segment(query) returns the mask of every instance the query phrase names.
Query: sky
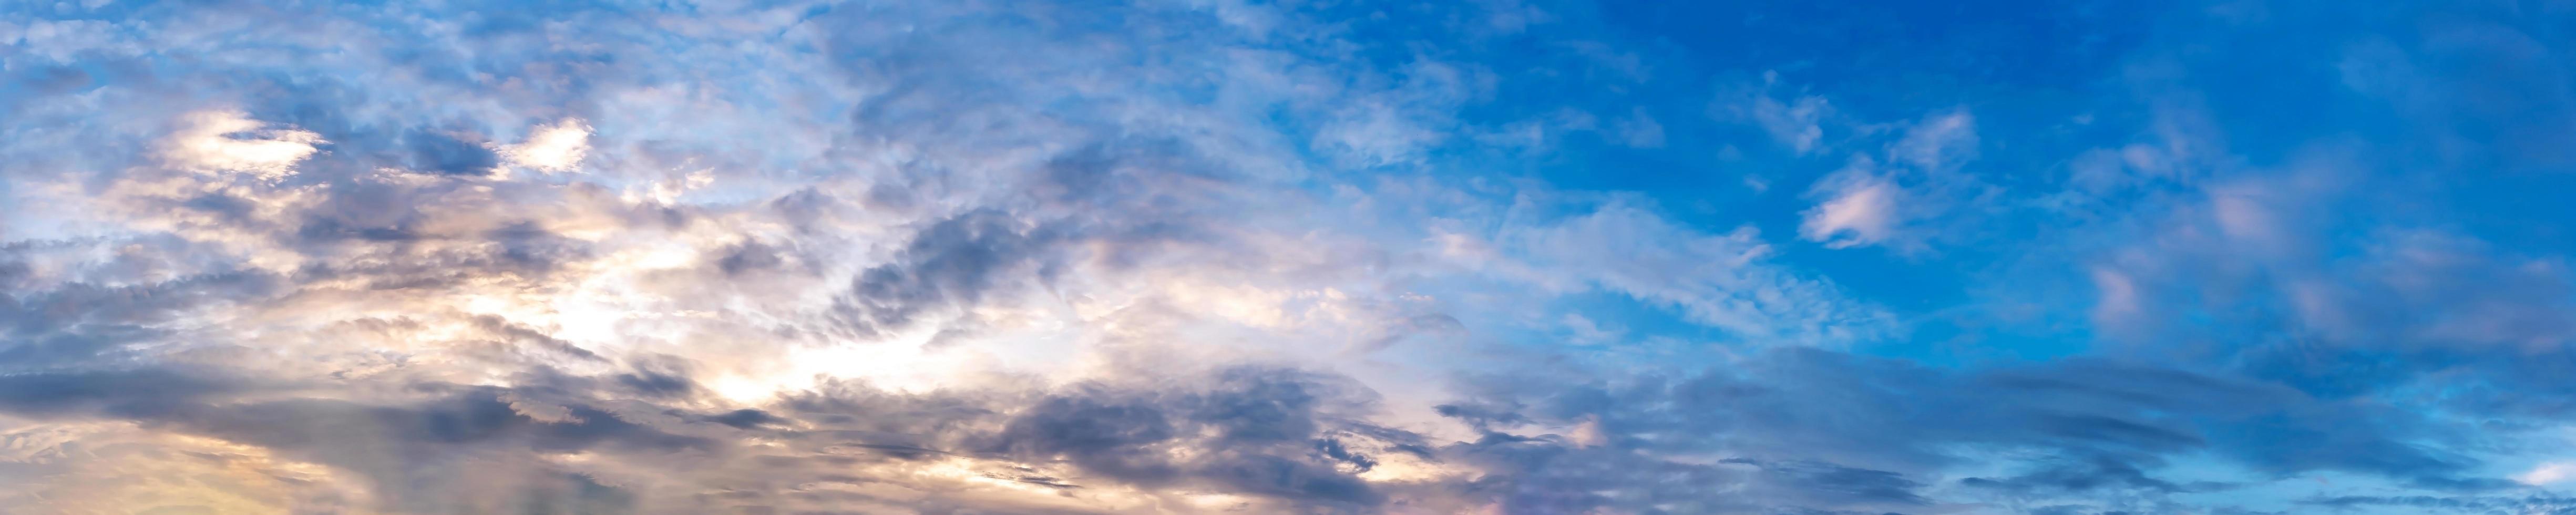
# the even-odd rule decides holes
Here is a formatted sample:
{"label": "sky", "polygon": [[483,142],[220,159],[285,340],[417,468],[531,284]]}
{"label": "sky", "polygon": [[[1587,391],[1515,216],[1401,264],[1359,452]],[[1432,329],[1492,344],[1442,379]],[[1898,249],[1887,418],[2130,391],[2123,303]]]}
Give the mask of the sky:
{"label": "sky", "polygon": [[0,513],[1081,514],[1086,513],[1611,514],[2576,514],[2576,507],[2576,13],[2574,1],[1770,1],[718,0],[592,1],[13,0],[0,4]]}

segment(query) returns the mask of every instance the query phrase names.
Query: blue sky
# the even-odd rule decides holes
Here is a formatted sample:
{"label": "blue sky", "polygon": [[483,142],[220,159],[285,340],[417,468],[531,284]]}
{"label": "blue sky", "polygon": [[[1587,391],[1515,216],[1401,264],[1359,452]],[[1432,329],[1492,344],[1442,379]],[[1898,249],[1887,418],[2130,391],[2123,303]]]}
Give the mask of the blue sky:
{"label": "blue sky", "polygon": [[387,2],[81,0],[0,5],[0,341],[0,504],[47,513],[1522,513],[1970,514],[2576,513],[2576,385],[2561,378],[2576,362],[2576,207],[2576,4],[2564,2],[1581,2],[909,1]]}

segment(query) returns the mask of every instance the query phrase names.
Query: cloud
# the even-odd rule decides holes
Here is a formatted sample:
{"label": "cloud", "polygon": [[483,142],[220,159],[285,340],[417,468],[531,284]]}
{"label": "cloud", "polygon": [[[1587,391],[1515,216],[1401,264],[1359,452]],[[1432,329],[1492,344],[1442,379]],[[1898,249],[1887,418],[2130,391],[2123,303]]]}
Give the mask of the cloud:
{"label": "cloud", "polygon": [[1829,199],[1802,213],[1804,219],[1800,226],[1800,234],[1804,239],[1823,242],[1830,248],[1844,248],[1878,243],[1892,237],[1900,221],[1898,211],[1901,192],[1896,186],[1884,180],[1861,173],[1854,173],[1835,180],[1834,185],[1822,190]]}
{"label": "cloud", "polygon": [[[731,37],[757,33],[822,45],[808,54],[728,56],[817,72],[820,84],[663,83],[655,57],[706,49],[629,46],[606,34],[637,28],[608,22],[572,38],[595,43],[572,55],[518,43],[550,13],[516,12],[460,38],[302,62],[208,59],[187,74],[315,76],[270,90],[191,89],[191,81],[116,83],[96,94],[121,99],[95,118],[139,117],[193,107],[192,95],[237,99],[243,109],[196,116],[176,139],[102,123],[77,126],[104,147],[177,149],[162,158],[175,168],[256,175],[268,181],[125,170],[113,161],[56,158],[82,175],[10,175],[12,188],[98,192],[72,213],[95,229],[70,239],[10,241],[5,347],[14,359],[0,402],[15,416],[134,426],[180,449],[208,440],[304,473],[223,472],[259,499],[123,491],[126,499],[169,499],[169,506],[477,512],[532,505],[570,512],[796,510],[859,506],[1103,512],[1158,505],[1203,509],[1379,506],[1398,495],[1361,474],[1431,475],[1426,442],[1374,422],[1373,391],[1335,375],[1245,365],[1299,360],[1195,345],[1226,311],[1298,313],[1296,304],[1355,297],[1286,280],[1359,268],[1337,256],[1276,255],[1252,242],[1293,250],[1299,230],[1247,230],[1243,208],[1281,201],[1244,195],[1243,181],[1301,180],[1288,136],[1238,125],[1228,107],[1173,102],[1115,79],[1070,89],[1046,86],[1046,57],[954,61],[869,51],[972,52],[1001,31],[969,28],[876,45],[893,30],[822,31],[873,23],[853,14],[782,25],[688,24]],[[949,338],[909,352],[961,364],[942,391],[879,390],[864,381],[895,377],[795,359],[892,346],[934,331]],[[286,46],[367,34],[412,18],[298,12],[316,22],[246,26]],[[1311,316],[1376,341],[1458,325],[1437,313],[1374,314],[1326,303]],[[1417,69],[1417,86],[1361,93],[1436,111],[1457,87],[1436,62]],[[52,495],[75,485],[37,481],[15,491],[68,510],[125,509],[114,497]],[[1215,291],[1258,291],[1281,283],[1312,296],[1198,295],[1126,286],[1189,276]],[[927,8],[906,15],[998,28],[993,13]],[[797,96],[835,107],[783,117],[750,106]],[[832,177],[764,180],[797,159],[838,169]],[[758,126],[776,141],[825,142],[806,154],[726,131]],[[1248,305],[1152,310],[1174,298],[1228,298]],[[463,48],[497,75],[444,73]],[[1020,339],[1060,345],[1063,360],[1023,358]],[[1120,105],[1097,113],[1033,113],[1031,104]],[[1248,85],[1252,111],[1295,102]],[[518,144],[494,144],[496,129],[540,124]],[[245,57],[214,40],[169,51]],[[1307,335],[1264,335],[1258,343],[1299,351]],[[513,178],[499,167],[586,174]],[[1171,339],[1151,331],[1118,324],[1178,323]],[[1132,415],[1132,427],[1094,420],[1104,409]],[[1203,377],[1155,362],[1225,370]],[[1184,8],[1174,26],[1203,30]],[[1213,53],[1208,70],[1238,66]],[[1153,349],[1220,351],[1157,356]]]}
{"label": "cloud", "polygon": [[2539,465],[2530,470],[2516,476],[2515,480],[2528,485],[2548,485],[2567,479],[2571,472],[2576,472],[2576,467],[2564,462],[2547,462]]}
{"label": "cloud", "polygon": [[1804,155],[1821,150],[1824,144],[1824,122],[1834,115],[1833,107],[1821,96],[1803,94],[1787,100],[1774,97],[1768,90],[1779,81],[1777,72],[1765,71],[1762,87],[1746,89],[1738,94],[1722,94],[1711,109],[1721,118],[1748,121],[1761,129],[1779,144],[1787,147],[1795,154]]}
{"label": "cloud", "polygon": [[1780,342],[1816,345],[1835,345],[1875,337],[1894,330],[1874,307],[1845,299],[1831,282],[1802,277],[1768,261],[1773,251],[1750,227],[1716,235],[1685,228],[1633,204],[1614,200],[1557,220],[1511,228],[1498,236],[1498,243],[1526,260],[1518,274],[1551,288],[1597,287],[1677,309],[1691,321],[1732,331],[1751,342]]}
{"label": "cloud", "polygon": [[1977,142],[1973,117],[1964,108],[1947,112],[1930,114],[1912,124],[1901,138],[1888,144],[1881,157],[1854,155],[1845,166],[1821,179],[1810,189],[1809,196],[1823,200],[1801,213],[1800,237],[1822,243],[1828,248],[1884,246],[1909,254],[1927,250],[1935,243],[1959,239],[1966,232],[1964,220],[1975,220],[1995,189],[1979,178],[1960,170],[1962,164],[1975,158]]}
{"label": "cloud", "polygon": [[1929,115],[1908,129],[1901,139],[1894,143],[1888,154],[1895,160],[1921,169],[1936,170],[1955,166],[1959,163],[1974,158],[1978,143],[1974,118],[1965,108],[1948,112]]}
{"label": "cloud", "polygon": [[[1965,373],[1814,349],[1777,349],[1701,373],[1679,377],[1563,383],[1534,380],[1532,371],[1483,377],[1467,402],[1444,406],[1443,412],[1489,432],[1488,440],[1455,449],[1475,456],[1514,447],[1517,461],[1485,464],[1486,468],[1525,467],[1516,487],[1537,490],[1520,502],[1548,502],[1558,510],[1632,508],[1681,496],[1707,503],[1734,493],[1737,502],[1777,509],[1938,511],[1930,487],[1950,482],[2035,504],[2129,500],[2099,506],[2106,510],[2172,507],[2178,494],[2227,490],[2240,485],[2160,478],[2187,471],[2168,468],[2164,457],[2206,453],[2269,475],[2332,471],[2387,475],[2432,489],[2493,490],[2499,480],[2475,476],[2471,464],[2454,454],[2406,443],[2432,433],[2407,412],[2320,400],[2255,379],[2101,362],[2078,361]],[[1699,464],[1722,457],[1788,476],[1772,487],[1756,477],[1708,478],[1692,489],[1660,490],[1656,479],[1688,470],[1717,474]],[[1942,477],[1947,465],[1984,459],[1988,452],[2037,457],[2011,460],[2029,469],[2007,477]],[[1606,440],[1603,451],[1587,451],[1559,434],[1583,420]],[[2353,452],[2309,452],[2288,441],[2328,441]],[[1582,471],[1598,483],[1573,481],[1542,471]],[[1588,492],[1601,494],[1554,499],[1538,493]],[[1784,458],[1812,463],[1773,463]]]}
{"label": "cloud", "polygon": [[853,281],[850,294],[834,306],[852,327],[870,334],[903,328],[927,310],[954,309],[979,303],[987,292],[1002,287],[1006,278],[1027,274],[1042,282],[1052,267],[1033,262],[1050,254],[1041,247],[1054,245],[1057,238],[1043,228],[1027,227],[1003,212],[979,211],[940,221],[920,232],[900,255],[901,262],[862,271]]}
{"label": "cloud", "polygon": [[326,143],[314,132],[292,129],[270,129],[266,123],[248,118],[246,113],[230,110],[212,110],[184,114],[180,119],[181,128],[164,140],[161,156],[175,167],[203,173],[235,172],[246,173],[263,180],[276,180],[294,173],[293,166],[320,151],[315,145]]}
{"label": "cloud", "polygon": [[2383,496],[2343,496],[2321,497],[2304,500],[2303,504],[2342,509],[2379,506],[2441,510],[2463,513],[2492,512],[2499,510],[2533,513],[2561,512],[2576,507],[2576,499],[2544,495],[2533,495],[2524,497]]}
{"label": "cloud", "polygon": [[[1,121],[0,360],[0,505],[64,512],[1043,513],[2220,513],[2554,509],[2555,465],[2525,461],[2569,416],[2571,279],[2547,200],[2550,158],[2527,141],[2553,123],[2547,58],[2566,45],[2515,20],[2362,36],[2353,22],[2274,5],[2264,26],[2187,23],[2205,10],[2139,13],[2071,8],[1968,13],[2031,31],[1959,26],[1951,12],[1601,9],[1568,3],[1417,6],[789,1],[700,4],[683,11],[471,2],[346,8],[102,3],[0,8]],[[1666,35],[1638,18],[1741,21],[1746,30]],[[1782,34],[1817,26],[1848,44],[1782,46],[1726,34]],[[2315,81],[2270,72],[2299,58],[2340,65]],[[1902,46],[1851,38],[1898,25],[1931,36]],[[1756,86],[1714,83],[1768,67]],[[1659,115],[1704,104],[1708,117]]]}
{"label": "cloud", "polygon": [[568,118],[555,123],[535,128],[524,142],[501,149],[500,153],[515,165],[548,172],[564,172],[576,169],[590,150],[591,127],[579,119]]}
{"label": "cloud", "polygon": [[1613,127],[1617,140],[1630,147],[1644,149],[1664,147],[1667,141],[1664,127],[1642,108],[1632,109],[1631,114],[1618,120]]}

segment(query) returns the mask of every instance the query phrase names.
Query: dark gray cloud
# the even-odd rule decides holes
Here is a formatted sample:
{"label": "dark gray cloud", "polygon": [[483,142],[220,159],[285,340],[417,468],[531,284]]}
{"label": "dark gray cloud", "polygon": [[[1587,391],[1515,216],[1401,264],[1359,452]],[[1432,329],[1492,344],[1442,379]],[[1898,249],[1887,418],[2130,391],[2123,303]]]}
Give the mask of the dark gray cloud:
{"label": "dark gray cloud", "polygon": [[218,396],[241,387],[238,381],[157,369],[133,369],[48,373],[20,373],[0,376],[0,384],[8,387],[0,392],[0,405],[13,412],[54,415],[103,412],[122,413],[150,413],[198,402],[204,397]]}
{"label": "dark gray cloud", "polygon": [[864,334],[881,334],[906,327],[926,310],[952,310],[982,301],[988,291],[1011,286],[1022,288],[1036,285],[1010,285],[1005,281],[1022,280],[1044,281],[1053,274],[1053,265],[1039,261],[1053,258],[1057,235],[1044,227],[1031,227],[1010,215],[991,211],[978,211],[938,221],[920,231],[891,264],[868,269],[854,278],[850,294],[834,306],[844,322]]}
{"label": "dark gray cloud", "polygon": [[1029,461],[1065,460],[1092,476],[1145,487],[1190,486],[1293,500],[1297,503],[1352,508],[1374,506],[1384,501],[1384,495],[1350,474],[1366,471],[1373,463],[1344,440],[1365,441],[1379,448],[1392,443],[1419,446],[1412,435],[1333,415],[1358,415],[1373,400],[1367,391],[1353,391],[1347,380],[1288,370],[1234,369],[1218,373],[1205,390],[1180,392],[1131,392],[1083,387],[1045,397],[1009,418],[999,433],[982,439],[985,452],[1017,456]]}
{"label": "dark gray cloud", "polygon": [[[1387,494],[1352,476],[1372,466],[1371,452],[1424,452],[1419,437],[1347,418],[1373,409],[1373,397],[1338,378],[1286,369],[1225,370],[1190,384],[1151,388],[1081,385],[1045,392],[990,392],[966,396],[898,394],[850,384],[787,400],[779,410],[696,411],[649,385],[566,376],[527,377],[514,389],[418,383],[400,400],[356,401],[295,396],[315,385],[267,384],[164,370],[0,375],[0,414],[58,417],[110,417],[174,432],[222,439],[354,472],[373,483],[379,508],[408,512],[492,509],[491,499],[587,510],[669,512],[800,504],[820,500],[794,486],[829,480],[853,466],[897,466],[955,456],[1027,466],[997,466],[980,474],[1055,489],[1152,489],[1177,487],[1260,497],[1310,509],[1368,511],[1387,502]],[[568,453],[659,464],[642,472],[702,483],[677,491],[657,491],[593,480],[588,472],[532,458]],[[934,501],[1002,508],[970,496]],[[690,479],[688,462],[721,476]],[[668,404],[632,400],[640,393]]]}
{"label": "dark gray cloud", "polygon": [[[221,272],[170,278],[166,280],[128,284],[76,282],[57,284],[47,287],[14,289],[10,295],[0,296],[0,338],[0,357],[5,359],[7,369],[40,370],[51,367],[87,363],[124,354],[131,345],[151,343],[171,335],[163,326],[204,305],[254,302],[280,291],[282,280],[259,272]],[[148,256],[125,256],[136,259],[153,259]]]}

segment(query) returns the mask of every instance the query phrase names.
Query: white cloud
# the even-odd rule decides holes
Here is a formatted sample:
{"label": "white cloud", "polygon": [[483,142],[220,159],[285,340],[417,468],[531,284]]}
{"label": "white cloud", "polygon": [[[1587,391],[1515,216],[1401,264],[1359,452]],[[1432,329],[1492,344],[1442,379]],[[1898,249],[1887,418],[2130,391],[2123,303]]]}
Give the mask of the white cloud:
{"label": "white cloud", "polygon": [[1879,243],[1888,240],[1897,231],[1899,202],[1902,191],[1893,183],[1865,172],[1847,171],[1842,179],[1828,179],[1831,186],[1819,189],[1828,192],[1830,199],[1805,211],[1799,232],[1805,240],[1822,242],[1829,248],[1845,248]]}
{"label": "white cloud", "polygon": [[2564,461],[2554,461],[2541,464],[2530,470],[2515,476],[2516,481],[2535,486],[2543,486],[2561,482],[2569,478],[2572,474],[2576,474],[2576,464]]}
{"label": "white cloud", "polygon": [[1785,104],[1777,100],[1766,97],[1759,100],[1753,112],[1756,120],[1765,131],[1801,155],[1817,150],[1822,137],[1822,129],[1818,121],[1829,109],[1823,98],[1814,96],[1802,96],[1793,104]]}
{"label": "white cloud", "polygon": [[1822,242],[1830,248],[1883,245],[1907,252],[1921,250],[1953,229],[1958,209],[1992,192],[1991,186],[1959,170],[1961,164],[1975,157],[1977,141],[1973,116],[1963,109],[1928,115],[1905,130],[1905,135],[1885,148],[1885,162],[1856,155],[1848,166],[1818,182],[1809,193],[1825,200],[1803,212],[1800,234],[1805,240]]}
{"label": "white cloud", "polygon": [[1387,79],[1398,81],[1395,87],[1343,100],[1331,120],[1312,136],[1311,145],[1336,157],[1343,164],[1367,167],[1418,164],[1435,148],[1445,143],[1458,126],[1451,113],[1465,102],[1491,92],[1494,78],[1487,72],[1430,61],[1413,63]]}
{"label": "white cloud", "polygon": [[1715,110],[1721,118],[1753,123],[1778,142],[1800,155],[1812,153],[1820,148],[1823,135],[1822,121],[1833,113],[1831,106],[1822,96],[1800,95],[1787,101],[1774,97],[1768,90],[1778,81],[1777,73],[1765,72],[1763,85],[1722,98]]}
{"label": "white cloud", "polygon": [[1510,230],[1500,238],[1513,250],[1529,258],[1528,280],[1550,288],[1576,288],[1586,284],[1674,308],[1690,321],[1735,332],[1754,344],[1836,345],[1885,333],[1883,314],[1873,306],[1848,300],[1829,282],[1801,277],[1768,261],[1772,248],[1749,227],[1721,234],[1705,233],[1628,204],[1613,202],[1586,214],[1547,224]]}
{"label": "white cloud", "polygon": [[1928,116],[1909,129],[1904,137],[1890,151],[1894,160],[1928,170],[1940,169],[1974,157],[1978,140],[1973,116],[1964,108],[1949,112]]}
{"label": "white cloud", "polygon": [[513,164],[547,172],[563,172],[575,170],[586,156],[590,147],[588,139],[591,134],[591,127],[578,118],[567,118],[555,124],[539,127],[522,143],[504,148],[501,153]]}
{"label": "white cloud", "polygon": [[293,174],[293,166],[318,152],[315,144],[326,143],[317,133],[292,129],[266,129],[266,123],[248,118],[247,113],[231,110],[211,110],[189,113],[181,117],[182,128],[164,140],[160,155],[172,166],[202,173],[238,172],[251,174],[262,179],[274,180]]}

